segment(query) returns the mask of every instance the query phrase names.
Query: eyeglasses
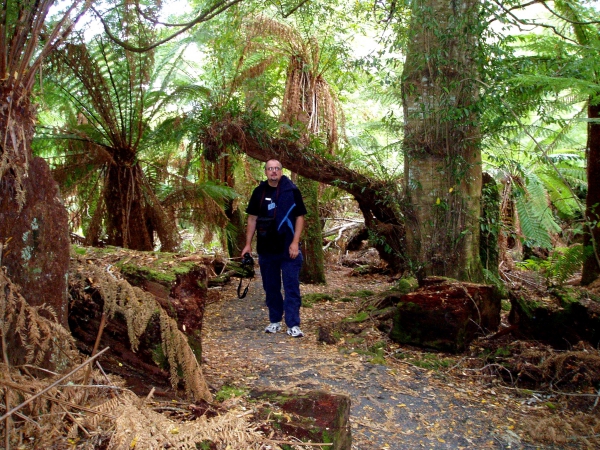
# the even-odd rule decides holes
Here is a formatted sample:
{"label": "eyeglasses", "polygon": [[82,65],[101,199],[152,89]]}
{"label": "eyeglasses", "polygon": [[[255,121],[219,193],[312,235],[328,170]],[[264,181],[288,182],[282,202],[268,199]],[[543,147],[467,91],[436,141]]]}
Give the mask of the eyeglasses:
{"label": "eyeglasses", "polygon": [[283,169],[279,167],[267,167],[266,170],[269,171],[280,171]]}

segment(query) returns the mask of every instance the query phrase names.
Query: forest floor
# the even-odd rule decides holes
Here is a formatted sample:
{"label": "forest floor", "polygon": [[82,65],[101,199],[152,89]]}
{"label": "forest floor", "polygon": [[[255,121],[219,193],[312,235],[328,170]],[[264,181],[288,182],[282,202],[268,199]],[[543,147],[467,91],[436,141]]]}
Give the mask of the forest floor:
{"label": "forest floor", "polygon": [[[217,391],[228,390],[243,392],[259,388],[290,390],[321,390],[349,396],[351,400],[350,422],[354,449],[363,450],[427,448],[431,449],[490,448],[533,449],[598,448],[598,436],[594,428],[598,423],[598,407],[584,412],[562,407],[556,400],[535,392],[517,388],[467,363],[469,356],[433,353],[398,346],[366,319],[359,332],[340,334],[336,343],[329,345],[318,340],[320,330],[356,316],[366,297],[389,290],[394,282],[383,275],[355,275],[351,268],[328,264],[325,285],[301,285],[302,295],[318,293],[329,296],[329,301],[319,301],[301,309],[303,338],[292,338],[283,331],[274,335],[263,332],[268,320],[259,273],[251,283],[246,299],[237,299],[235,282],[221,289],[219,300],[208,305],[203,326],[203,370],[209,385]],[[238,406],[246,401],[244,394],[225,401]]]}

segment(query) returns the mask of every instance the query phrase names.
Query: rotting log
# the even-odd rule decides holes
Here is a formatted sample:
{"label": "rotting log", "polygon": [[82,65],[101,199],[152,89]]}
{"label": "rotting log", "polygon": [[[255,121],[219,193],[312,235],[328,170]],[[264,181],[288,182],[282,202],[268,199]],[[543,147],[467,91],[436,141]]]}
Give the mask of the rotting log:
{"label": "rotting log", "polygon": [[500,323],[501,300],[494,286],[463,282],[441,277],[426,277],[423,286],[414,292],[399,296],[390,337],[397,342],[441,351],[456,352],[464,351],[477,334],[483,335],[496,330]]}
{"label": "rotting log", "polygon": [[[142,327],[136,343],[132,345],[132,325],[138,317],[126,317],[129,309],[117,310],[108,320],[101,339],[101,347],[111,346],[110,351],[98,361],[104,369],[124,378],[133,391],[141,395],[146,393],[154,386],[158,395],[177,395],[170,383],[172,376],[169,371],[169,357],[165,353],[161,310],[176,321],[178,330],[184,334],[197,362],[201,362],[201,335],[204,311],[208,296],[209,260],[183,261],[177,255],[154,252],[139,252],[110,247],[105,249],[84,249],[85,253],[82,257],[72,259],[69,281],[70,304],[69,313],[69,326],[80,350],[89,354],[93,347],[99,328],[102,314],[113,299],[104,298],[123,293],[123,285],[113,288],[99,285],[107,284],[106,280],[98,281],[98,269],[116,280],[124,277],[132,286],[140,287],[148,296],[140,295],[140,291],[127,292],[128,300],[141,312],[132,314],[147,317],[147,324],[137,325]],[[94,266],[96,272],[89,270],[89,265]]]}
{"label": "rotting log", "polygon": [[511,290],[509,294],[511,309],[508,319],[511,324],[516,327],[515,334],[524,339],[533,339],[544,342],[558,349],[569,349],[581,341],[585,341],[596,347],[600,342],[600,300],[591,296],[588,291],[564,288],[546,292],[542,295],[529,290]]}

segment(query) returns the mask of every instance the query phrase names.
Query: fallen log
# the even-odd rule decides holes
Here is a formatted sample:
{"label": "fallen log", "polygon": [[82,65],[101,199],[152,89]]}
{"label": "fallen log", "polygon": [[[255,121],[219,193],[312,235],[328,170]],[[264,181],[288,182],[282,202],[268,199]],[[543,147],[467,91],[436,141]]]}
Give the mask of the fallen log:
{"label": "fallen log", "polygon": [[569,349],[580,341],[585,341],[595,347],[600,344],[600,303],[585,290],[569,288],[558,288],[551,291],[542,292],[529,289],[510,290],[509,294],[511,309],[508,319],[511,324],[516,327],[519,338],[532,339],[541,341],[559,349]]}
{"label": "fallen log", "polygon": [[200,370],[202,321],[207,298],[208,266],[195,261],[179,261],[176,255],[151,252],[138,252],[114,248],[102,249],[85,249],[85,255],[72,257],[69,281],[69,326],[80,350],[88,354],[92,352],[104,312],[108,318],[100,344],[112,348],[99,362],[105,370],[123,377],[134,392],[145,395],[153,386],[157,388],[156,394],[175,395],[182,389],[196,399],[210,399],[211,395]]}

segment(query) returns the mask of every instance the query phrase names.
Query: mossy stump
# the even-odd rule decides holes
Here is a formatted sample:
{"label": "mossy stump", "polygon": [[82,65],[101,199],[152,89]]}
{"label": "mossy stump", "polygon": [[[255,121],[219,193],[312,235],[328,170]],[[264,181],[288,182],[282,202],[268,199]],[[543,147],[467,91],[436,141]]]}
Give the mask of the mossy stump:
{"label": "mossy stump", "polygon": [[255,390],[249,395],[253,398],[269,401],[277,410],[267,410],[263,408],[260,414],[274,422],[273,426],[280,429],[288,435],[293,436],[304,442],[332,444],[329,446],[323,446],[319,447],[328,450],[350,450],[352,443],[351,429],[349,420],[351,400],[348,396],[328,393],[323,391],[291,392],[272,390]]}
{"label": "mossy stump", "polygon": [[465,350],[469,344],[477,335],[497,330],[500,323],[501,300],[493,286],[469,283],[438,277],[427,277],[424,282],[424,286],[416,291],[398,297],[396,311],[390,336],[396,342],[442,351],[457,353]]}
{"label": "mossy stump", "polygon": [[529,291],[511,291],[509,295],[511,303],[511,309],[508,320],[513,325],[517,325],[517,332],[520,338],[533,339],[544,342],[558,349],[568,349],[582,340],[589,343],[596,348],[600,343],[600,299],[593,298],[584,291],[563,288],[554,290],[551,295],[535,296]]}

